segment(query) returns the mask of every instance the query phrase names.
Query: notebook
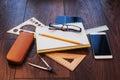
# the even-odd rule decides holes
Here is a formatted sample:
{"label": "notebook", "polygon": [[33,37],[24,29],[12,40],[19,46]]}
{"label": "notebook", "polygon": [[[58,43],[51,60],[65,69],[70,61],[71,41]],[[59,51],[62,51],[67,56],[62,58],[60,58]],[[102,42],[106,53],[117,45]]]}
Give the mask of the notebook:
{"label": "notebook", "polygon": [[[82,48],[89,48],[90,46],[90,44],[84,29],[84,27],[82,23],[68,23],[69,25],[73,25],[78,26],[83,30],[80,32],[72,32],[68,31],[56,30],[49,30],[49,27],[48,26],[42,27],[40,27],[36,28],[35,33],[36,31],[36,39],[37,53],[42,53],[55,51],[68,50]],[[47,37],[40,34],[45,34],[50,35],[64,39],[65,39],[69,40],[78,42],[81,44],[76,44],[61,40],[49,37]]]}

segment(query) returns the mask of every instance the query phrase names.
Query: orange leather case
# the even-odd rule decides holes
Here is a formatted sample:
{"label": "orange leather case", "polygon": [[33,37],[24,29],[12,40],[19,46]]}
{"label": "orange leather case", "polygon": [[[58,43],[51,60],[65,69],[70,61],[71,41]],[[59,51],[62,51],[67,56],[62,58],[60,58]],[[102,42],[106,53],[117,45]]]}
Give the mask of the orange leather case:
{"label": "orange leather case", "polygon": [[10,49],[6,57],[8,61],[16,63],[22,63],[27,53],[27,52],[31,45],[34,39],[34,34],[26,32],[21,32],[20,35],[19,35]]}

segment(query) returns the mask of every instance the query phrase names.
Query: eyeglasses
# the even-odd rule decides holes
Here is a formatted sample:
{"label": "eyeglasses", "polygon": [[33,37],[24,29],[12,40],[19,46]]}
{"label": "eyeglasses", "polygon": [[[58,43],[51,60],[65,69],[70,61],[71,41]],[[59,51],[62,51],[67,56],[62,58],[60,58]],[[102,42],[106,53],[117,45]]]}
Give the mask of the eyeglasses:
{"label": "eyeglasses", "polygon": [[52,30],[56,30],[69,31],[77,32],[81,32],[82,30],[79,26],[66,24],[49,24],[49,29]]}

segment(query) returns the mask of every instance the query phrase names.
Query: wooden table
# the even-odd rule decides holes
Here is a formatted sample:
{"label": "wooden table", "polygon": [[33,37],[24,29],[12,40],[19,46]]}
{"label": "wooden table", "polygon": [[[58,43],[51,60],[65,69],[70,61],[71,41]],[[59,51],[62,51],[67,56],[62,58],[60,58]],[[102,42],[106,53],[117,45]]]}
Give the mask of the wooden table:
{"label": "wooden table", "polygon": [[[120,80],[120,30],[120,1],[118,0],[0,0],[0,80]],[[112,51],[114,59],[110,60],[95,60],[91,51],[91,49],[75,50],[75,52],[81,53],[79,52],[84,51],[87,55],[85,58],[78,66],[74,71],[70,71],[54,61],[47,57],[45,57],[45,58],[50,65],[54,68],[55,72],[56,73],[52,73],[32,67],[25,63],[28,61],[32,61],[36,63],[37,64],[43,65],[43,64],[36,55],[36,51],[35,40],[24,62],[21,66],[12,66],[8,64],[6,59],[6,55],[16,38],[16,35],[6,33],[6,31],[12,28],[28,19],[32,17],[35,17],[42,22],[47,25],[50,23],[54,23],[55,21],[56,16],[60,15],[75,16],[82,17],[85,28],[90,28],[99,26],[104,25],[106,25],[110,28],[108,36],[109,38]]]}

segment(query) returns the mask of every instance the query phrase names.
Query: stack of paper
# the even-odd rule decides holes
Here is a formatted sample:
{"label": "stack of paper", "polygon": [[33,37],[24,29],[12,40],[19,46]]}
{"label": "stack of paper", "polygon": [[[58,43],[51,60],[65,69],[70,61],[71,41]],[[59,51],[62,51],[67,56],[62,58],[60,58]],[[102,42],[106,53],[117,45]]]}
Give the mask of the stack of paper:
{"label": "stack of paper", "polygon": [[[66,50],[75,49],[82,48],[86,48],[90,47],[90,44],[86,34],[82,23],[70,23],[68,24],[78,26],[83,30],[80,32],[71,32],[67,31],[55,30],[48,30],[50,29],[46,26],[47,27],[42,27],[36,28],[36,39],[37,49],[37,53],[49,52],[54,51]],[[79,44],[72,43],[68,41],[65,41],[65,40],[69,40],[75,42],[79,42]],[[61,38],[59,39],[52,38],[54,37]],[[60,39],[66,39],[64,40],[60,40]],[[44,36],[47,35],[49,36]],[[52,35],[53,37],[51,37]],[[43,35],[44,34],[46,35]]]}

